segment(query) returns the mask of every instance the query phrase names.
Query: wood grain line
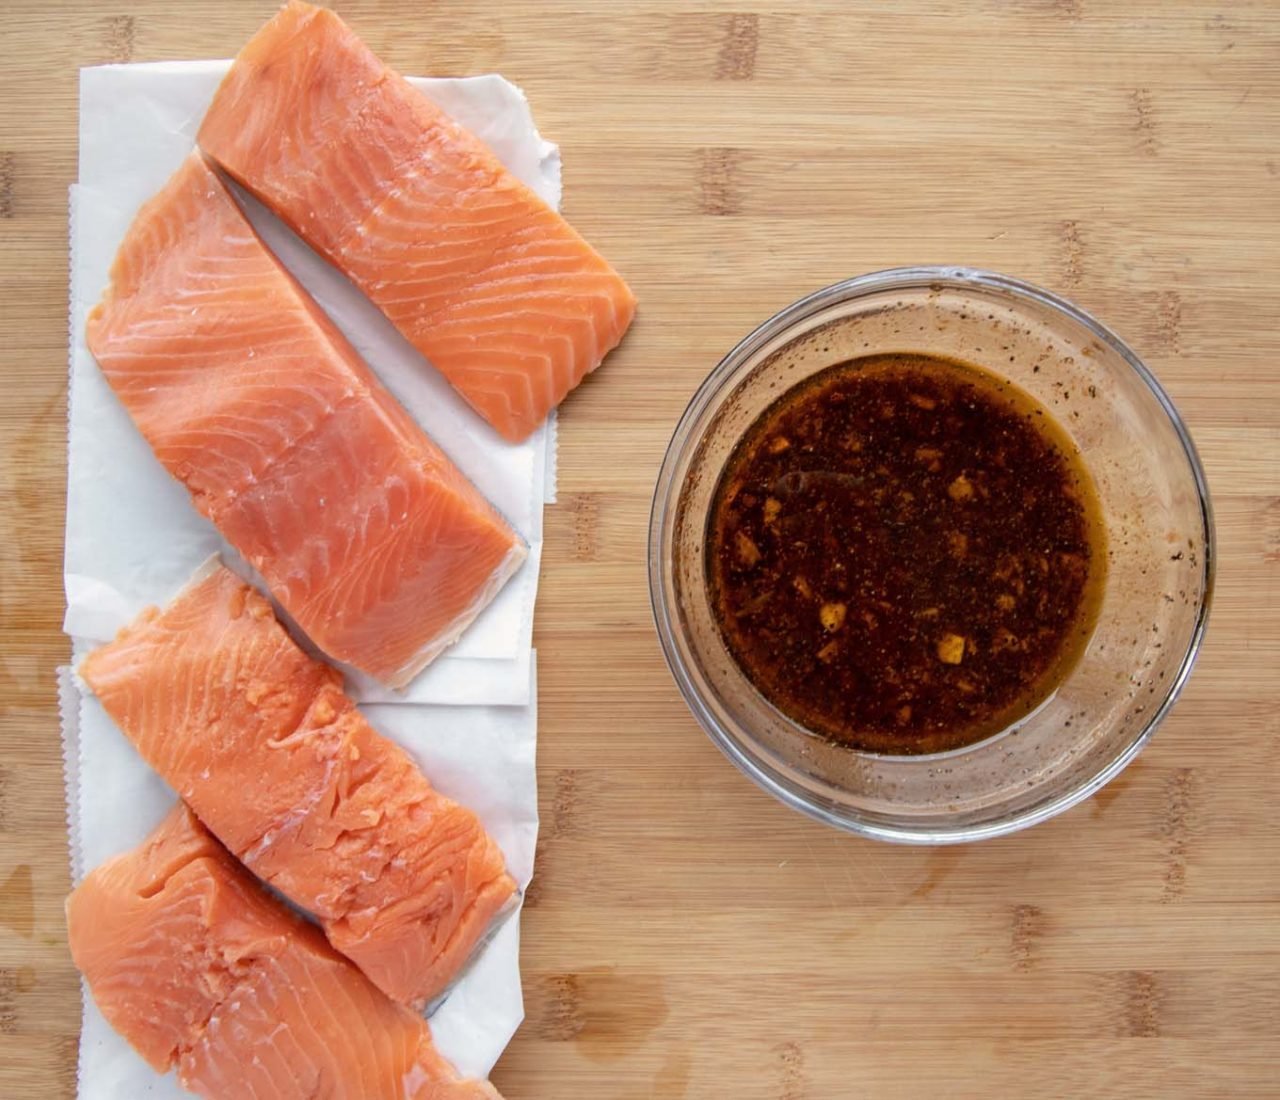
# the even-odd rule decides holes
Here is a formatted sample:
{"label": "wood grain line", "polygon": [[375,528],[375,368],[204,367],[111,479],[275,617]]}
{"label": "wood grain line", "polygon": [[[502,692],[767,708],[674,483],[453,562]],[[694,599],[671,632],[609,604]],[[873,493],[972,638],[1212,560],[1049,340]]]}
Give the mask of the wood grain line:
{"label": "wood grain line", "polygon": [[715,79],[736,81],[749,80],[754,76],[759,42],[759,16],[755,13],[732,13],[723,20],[723,35],[721,47],[717,55],[714,73]]}
{"label": "wood grain line", "polygon": [[1264,563],[1273,563],[1280,562],[1280,496],[1266,503],[1262,510],[1261,524],[1262,530],[1262,559]]}
{"label": "wood grain line", "polygon": [[1073,219],[1062,220],[1059,226],[1059,232],[1064,252],[1062,277],[1065,288],[1075,288],[1080,285],[1084,272],[1085,243],[1078,221]]}
{"label": "wood grain line", "polygon": [[105,42],[108,60],[117,63],[125,63],[133,60],[136,42],[136,19],[130,15],[117,15],[106,20]]}
{"label": "wood grain line", "polygon": [[33,872],[30,864],[23,863],[14,868],[0,889],[0,926],[4,926],[26,939],[32,939],[35,926]]}
{"label": "wood grain line", "polygon": [[600,494],[593,492],[566,494],[562,499],[562,505],[571,518],[572,530],[571,560],[588,563],[597,557],[600,522]]}
{"label": "wood grain line", "polygon": [[781,1079],[781,1087],[778,1100],[804,1100],[806,1093],[804,1051],[797,1041],[786,1041],[779,1046],[778,1051]]}
{"label": "wood grain line", "polygon": [[742,204],[740,180],[741,151],[735,148],[722,147],[701,149],[698,153],[698,172],[699,208],[702,213],[714,216],[725,216],[740,213]]}
{"label": "wood grain line", "polygon": [[1138,139],[1137,146],[1140,153],[1148,157],[1155,157],[1159,152],[1160,145],[1157,130],[1157,122],[1153,95],[1150,88],[1137,88],[1130,94],[1130,102],[1135,116],[1134,129]]}
{"label": "wood grain line", "polygon": [[0,151],[0,219],[8,220],[14,218],[15,203],[14,198],[15,182],[15,155],[11,150]]}
{"label": "wood grain line", "polygon": [[1029,904],[1021,904],[1014,907],[1011,924],[1010,946],[1014,969],[1021,972],[1031,971],[1037,962],[1038,942],[1043,932],[1043,912],[1040,907]]}
{"label": "wood grain line", "polygon": [[533,983],[530,989],[529,1026],[538,1037],[553,1042],[566,1042],[574,1039],[584,1030],[585,1022],[582,1012],[580,987],[577,975],[570,973],[552,975]]}
{"label": "wood grain line", "polygon": [[1176,354],[1181,353],[1181,337],[1183,306],[1182,296],[1177,290],[1170,289],[1160,292],[1157,308],[1159,344],[1164,350]]}
{"label": "wood grain line", "polygon": [[1154,1037],[1160,1034],[1160,1022],[1161,990],[1155,974],[1147,971],[1131,971],[1123,975],[1124,1001],[1124,1034],[1133,1037]]}
{"label": "wood grain line", "polygon": [[10,1035],[15,1033],[17,1029],[17,987],[16,972],[7,968],[0,968],[0,1035]]}
{"label": "wood grain line", "polygon": [[580,774],[577,769],[567,768],[557,772],[555,777],[551,821],[546,831],[547,840],[558,839],[570,834],[574,831],[576,814],[578,807],[578,790]]}
{"label": "wood grain line", "polygon": [[1040,18],[1046,18],[1068,23],[1073,23],[1081,19],[1084,13],[1082,0],[1007,0],[1007,5],[1010,9]]}
{"label": "wood grain line", "polygon": [[1176,770],[1167,781],[1161,826],[1161,833],[1165,842],[1166,859],[1163,879],[1162,902],[1172,902],[1182,897],[1186,887],[1188,852],[1194,804],[1194,772],[1192,768],[1183,767]]}

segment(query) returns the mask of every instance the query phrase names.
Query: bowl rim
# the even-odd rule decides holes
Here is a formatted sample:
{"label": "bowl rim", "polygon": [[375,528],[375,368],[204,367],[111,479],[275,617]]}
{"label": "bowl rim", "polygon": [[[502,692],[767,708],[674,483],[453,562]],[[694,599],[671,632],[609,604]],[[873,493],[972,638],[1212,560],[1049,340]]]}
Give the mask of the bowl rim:
{"label": "bowl rim", "polygon": [[[1150,369],[1124,341],[1088,312],[1055,294],[1018,278],[976,268],[952,265],[924,265],[883,269],[830,284],[795,301],[759,324],[724,356],[697,388],[672,432],[656,481],[650,511],[648,558],[650,605],[665,661],[687,706],[706,734],[742,773],[783,803],[813,819],[842,830],[878,840],[915,845],[945,845],[988,839],[1019,831],[1061,814],[1094,794],[1127,767],[1151,739],[1184,688],[1201,649],[1213,599],[1217,562],[1215,525],[1207,478],[1193,439],[1171,398]],[[918,828],[883,824],[846,808],[820,802],[798,792],[781,775],[748,754],[719,727],[694,684],[674,640],[673,608],[668,607],[664,591],[663,533],[668,509],[676,507],[673,492],[676,467],[686,450],[697,443],[689,438],[689,427],[723,389],[737,366],[771,339],[824,307],[877,291],[936,285],[959,289],[993,290],[1032,302],[1064,314],[1111,348],[1149,389],[1171,423],[1183,449],[1195,483],[1202,526],[1202,590],[1188,647],[1159,705],[1126,746],[1106,766],[1052,798],[990,823],[954,827],[936,819]]]}

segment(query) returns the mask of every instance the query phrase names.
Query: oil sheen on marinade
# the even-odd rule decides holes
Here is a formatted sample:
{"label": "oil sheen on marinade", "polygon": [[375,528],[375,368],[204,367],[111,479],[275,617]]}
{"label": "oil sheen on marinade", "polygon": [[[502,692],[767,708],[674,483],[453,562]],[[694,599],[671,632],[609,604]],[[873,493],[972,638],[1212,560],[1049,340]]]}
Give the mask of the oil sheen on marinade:
{"label": "oil sheen on marinade", "polygon": [[1105,564],[1103,528],[1093,485],[1075,449],[1042,405],[1016,387],[968,364],[930,356],[898,354],[865,357],[828,368],[781,396],[752,426],[731,457],[714,498],[707,565],[716,618],[730,651],[752,683],[775,706],[810,730],[855,749],[900,754],[939,752],[982,740],[1028,713],[1055,688],[1079,657],[1095,624]]}

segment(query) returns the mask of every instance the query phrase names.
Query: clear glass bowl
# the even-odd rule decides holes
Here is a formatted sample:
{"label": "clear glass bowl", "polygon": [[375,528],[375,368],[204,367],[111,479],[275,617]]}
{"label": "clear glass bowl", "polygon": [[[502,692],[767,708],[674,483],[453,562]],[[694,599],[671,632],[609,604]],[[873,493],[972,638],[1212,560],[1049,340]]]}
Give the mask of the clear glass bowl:
{"label": "clear glass bowl", "polygon": [[[1191,438],[1167,394],[1134,353],[1103,325],[1062,299],[1012,278],[964,268],[926,267],[888,270],[841,282],[804,298],[761,325],[726,356],[698,390],[676,428],[658,479],[650,524],[649,571],[654,616],[667,662],[691,710],[711,738],[742,771],[786,804],[836,827],[884,840],[936,844],[991,838],[1045,820],[1091,795],[1128,765],[1155,731],[1188,677],[1203,636],[1214,582],[1213,524],[1206,480]],[[1014,382],[1046,406],[1079,446],[1100,493],[1108,540],[1108,570],[1098,626],[1078,665],[1037,711],[986,742],[926,757],[879,755],[836,746],[808,732],[768,703],[744,676],[723,642],[709,603],[705,559],[706,530],[712,496],[734,446],[761,411],[790,386],[836,362],[886,351],[934,353],[973,362]]]}

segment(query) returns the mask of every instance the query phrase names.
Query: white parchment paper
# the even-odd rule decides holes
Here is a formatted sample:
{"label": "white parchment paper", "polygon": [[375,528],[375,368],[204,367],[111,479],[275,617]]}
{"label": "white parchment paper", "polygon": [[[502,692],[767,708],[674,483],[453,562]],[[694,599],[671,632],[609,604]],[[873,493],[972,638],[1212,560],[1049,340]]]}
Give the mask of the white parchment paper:
{"label": "white parchment paper", "polygon": [[[137,208],[160,187],[190,150],[201,115],[229,62],[103,66],[81,71],[80,176],[71,193],[71,347],[65,624],[77,662],[147,605],[166,603],[211,553],[236,556],[191,505],[185,490],[165,473],[109,389],[83,343],[84,318],[104,288],[113,254]],[[348,670],[348,687],[375,726],[410,751],[438,789],[473,808],[498,841],[522,890],[531,878],[536,837],[536,661],[530,643],[541,547],[543,503],[554,499],[555,419],[522,446],[504,442],[468,408],[359,293],[253,202],[244,201],[251,219],[273,249],[316,297],[401,402],[530,542],[530,562],[454,648],[401,693],[390,693]],[[139,842],[167,811],[175,796],[145,764],[90,694],[65,669],[60,679],[73,879]],[[486,1075],[523,1017],[518,960],[518,914],[506,922],[430,1019],[439,1049],[465,1074]],[[559,152],[539,137],[522,92],[496,75],[459,80],[415,80],[417,85],[491,145],[509,167],[555,206],[559,200]],[[79,1053],[82,1100],[186,1096],[173,1076],[158,1077],[109,1026],[87,996]]]}

